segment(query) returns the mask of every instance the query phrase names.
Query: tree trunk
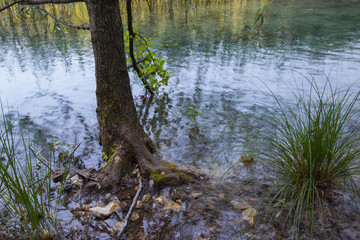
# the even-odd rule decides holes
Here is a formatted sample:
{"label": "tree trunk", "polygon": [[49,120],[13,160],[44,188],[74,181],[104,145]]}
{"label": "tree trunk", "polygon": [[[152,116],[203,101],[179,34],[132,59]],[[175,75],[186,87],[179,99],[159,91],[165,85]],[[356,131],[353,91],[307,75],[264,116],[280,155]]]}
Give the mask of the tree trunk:
{"label": "tree trunk", "polygon": [[85,0],[89,15],[91,36],[95,60],[96,81],[97,115],[100,131],[100,143],[102,144],[103,150],[107,156],[111,156],[110,162],[98,175],[102,186],[113,188],[119,183],[122,175],[128,164],[132,162],[138,163],[142,174],[146,176],[152,175],[156,176],[163,175],[156,179],[166,183],[178,183],[184,180],[189,180],[194,179],[195,175],[177,168],[155,155],[156,149],[155,145],[145,132],[139,121],[134,104],[130,85],[130,81],[126,65],[125,51],[123,37],[123,28],[120,13],[119,0]]}
{"label": "tree trunk", "polygon": [[134,106],[129,77],[126,65],[126,61],[123,38],[123,29],[118,0],[88,0],[87,5],[89,16],[92,42],[95,60],[96,80],[97,114],[100,131],[100,141],[106,154],[110,156],[115,148],[122,140],[124,135],[131,135],[136,136],[140,142],[146,142],[149,146],[149,151],[155,152],[155,148],[153,143],[145,133],[140,123]]}

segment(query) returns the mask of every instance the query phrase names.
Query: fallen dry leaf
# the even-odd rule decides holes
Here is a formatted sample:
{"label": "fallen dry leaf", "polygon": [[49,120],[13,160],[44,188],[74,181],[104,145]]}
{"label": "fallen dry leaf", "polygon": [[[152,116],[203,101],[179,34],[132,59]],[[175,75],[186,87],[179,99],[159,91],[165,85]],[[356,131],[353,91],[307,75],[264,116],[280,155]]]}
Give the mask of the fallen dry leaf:
{"label": "fallen dry leaf", "polygon": [[136,209],[142,208],[143,206],[142,202],[139,200],[138,200],[136,204]]}
{"label": "fallen dry leaf", "polygon": [[117,231],[120,231],[122,228],[124,224],[124,223],[125,222],[121,221],[117,223],[112,227],[112,228]]}
{"label": "fallen dry leaf", "polygon": [[159,197],[154,200],[155,202],[156,203],[160,205],[164,205],[165,201],[164,197],[162,196]]}
{"label": "fallen dry leaf", "polygon": [[198,199],[200,197],[202,193],[200,192],[192,192],[191,195],[193,198]]}
{"label": "fallen dry leaf", "polygon": [[150,194],[147,194],[142,197],[142,201],[146,202],[147,201],[150,199]]}
{"label": "fallen dry leaf", "polygon": [[131,218],[131,221],[135,221],[139,219],[140,217],[138,213],[134,212],[131,216],[130,220]]}
{"label": "fallen dry leaf", "polygon": [[104,218],[110,215],[115,211],[121,208],[120,204],[116,202],[110,202],[109,204],[104,207],[97,207],[91,208],[88,210],[98,218]]}

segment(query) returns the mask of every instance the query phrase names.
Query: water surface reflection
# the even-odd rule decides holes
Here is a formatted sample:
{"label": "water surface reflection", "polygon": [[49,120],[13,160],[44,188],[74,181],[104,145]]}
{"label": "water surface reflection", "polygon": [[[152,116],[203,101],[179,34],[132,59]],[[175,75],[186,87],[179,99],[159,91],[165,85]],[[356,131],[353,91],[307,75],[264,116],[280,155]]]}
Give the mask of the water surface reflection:
{"label": "water surface reflection", "polygon": [[[267,9],[264,27],[259,30],[253,23],[256,11],[267,1],[235,0],[200,4],[189,9],[186,16],[178,5],[171,16],[168,12],[169,6],[157,5],[153,12],[149,12],[146,5],[135,5],[134,23],[143,36],[152,37],[157,53],[167,60],[167,65],[172,74],[170,87],[164,90],[169,96],[156,104],[148,102],[141,97],[144,91],[135,75],[131,73],[133,91],[142,124],[156,141],[161,153],[170,160],[208,169],[216,169],[238,159],[241,153],[252,150],[259,126],[258,120],[262,115],[261,107],[272,104],[273,100],[264,93],[266,84],[276,95],[290,102],[293,98],[288,88],[305,85],[304,77],[315,76],[320,82],[329,76],[334,85],[342,87],[354,83],[353,89],[359,89],[360,38],[360,16],[357,11],[360,7],[360,0],[336,1],[293,1],[277,0]],[[0,95],[3,102],[8,104],[13,112],[18,110],[23,124],[34,133],[35,138],[50,141],[57,139],[71,143],[82,143],[80,153],[87,166],[100,165],[101,150],[97,143],[97,131],[94,66],[89,33],[68,29],[52,32],[46,26],[51,22],[40,20],[34,14],[23,18],[16,15],[2,16],[6,21],[0,21],[0,36],[2,44],[0,51]],[[205,115],[197,117],[195,121],[180,113],[181,109],[186,110],[190,105]],[[79,6],[71,12],[73,22],[86,22],[83,9]],[[180,42],[178,47],[171,46],[175,42]]]}

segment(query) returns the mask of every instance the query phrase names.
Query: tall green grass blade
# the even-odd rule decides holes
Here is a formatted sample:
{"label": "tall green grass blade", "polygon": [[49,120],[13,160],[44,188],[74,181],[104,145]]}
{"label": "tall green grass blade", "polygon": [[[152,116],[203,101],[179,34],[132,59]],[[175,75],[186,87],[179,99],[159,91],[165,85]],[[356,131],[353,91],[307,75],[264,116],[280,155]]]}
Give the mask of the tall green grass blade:
{"label": "tall green grass blade", "polygon": [[[269,208],[281,199],[286,199],[287,222],[292,219],[291,225],[296,227],[297,231],[293,232],[293,237],[297,238],[301,226],[307,222],[309,229],[309,236],[313,238],[314,221],[320,217],[324,220],[324,209],[323,205],[326,193],[340,188],[354,197],[359,198],[359,188],[355,183],[353,177],[360,174],[360,149],[359,124],[354,124],[354,118],[360,112],[355,108],[360,96],[360,93],[351,93],[350,89],[343,91],[333,88],[329,80],[321,87],[313,78],[308,81],[310,88],[309,92],[298,89],[295,95],[297,101],[296,105],[287,104],[279,98],[269,89],[277,104],[275,108],[268,112],[268,117],[264,123],[272,128],[261,134],[269,147],[263,154],[264,167],[272,169],[275,175],[274,184],[264,195],[263,199],[269,204]],[[265,213],[271,212],[268,208]]]}

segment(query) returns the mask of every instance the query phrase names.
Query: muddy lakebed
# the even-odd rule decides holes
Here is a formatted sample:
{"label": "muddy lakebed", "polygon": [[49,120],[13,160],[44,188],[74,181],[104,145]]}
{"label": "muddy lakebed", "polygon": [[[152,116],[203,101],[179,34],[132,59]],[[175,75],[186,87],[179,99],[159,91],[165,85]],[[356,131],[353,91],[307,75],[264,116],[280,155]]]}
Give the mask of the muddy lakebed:
{"label": "muddy lakebed", "polygon": [[[271,182],[271,178],[258,177],[258,168],[255,163],[250,166],[239,163],[237,170],[229,172],[226,176],[220,179],[205,179],[201,182],[173,187],[158,188],[153,180],[142,179],[142,186],[139,190],[139,170],[136,166],[124,176],[120,184],[120,192],[110,192],[100,189],[90,193],[84,193],[82,188],[88,180],[87,178],[95,169],[74,170],[70,174],[69,179],[65,188],[64,201],[66,207],[60,211],[58,217],[64,221],[60,225],[57,239],[178,239],[292,239],[294,229],[285,223],[287,216],[282,207],[274,205],[268,212],[264,212],[264,202],[261,197]],[[313,239],[356,239],[360,236],[359,213],[353,200],[339,194],[329,193],[324,214],[325,222],[316,222]],[[305,221],[299,231],[299,239],[310,239],[309,229]],[[134,204],[134,210],[129,217],[128,225],[124,232],[119,237],[119,232],[122,228],[132,204]],[[134,200],[137,191],[141,194]]]}

